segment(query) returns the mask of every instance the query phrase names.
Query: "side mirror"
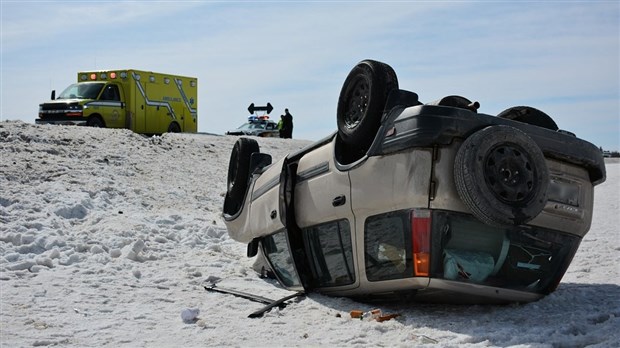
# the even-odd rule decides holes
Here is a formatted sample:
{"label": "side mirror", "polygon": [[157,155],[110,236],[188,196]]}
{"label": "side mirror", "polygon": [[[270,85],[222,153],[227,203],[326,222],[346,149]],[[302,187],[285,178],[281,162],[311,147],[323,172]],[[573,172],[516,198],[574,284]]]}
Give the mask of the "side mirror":
{"label": "side mirror", "polygon": [[51,98],[50,96],[51,100],[55,100],[55,90],[52,90],[51,93]]}
{"label": "side mirror", "polygon": [[254,238],[249,244],[248,242],[247,251],[247,257],[251,258],[252,257],[256,256],[258,252],[259,243],[259,239],[258,238]]}
{"label": "side mirror", "polygon": [[271,155],[262,153],[254,153],[251,155],[250,162],[250,173],[254,173],[259,171],[261,170],[272,163],[272,159]]}

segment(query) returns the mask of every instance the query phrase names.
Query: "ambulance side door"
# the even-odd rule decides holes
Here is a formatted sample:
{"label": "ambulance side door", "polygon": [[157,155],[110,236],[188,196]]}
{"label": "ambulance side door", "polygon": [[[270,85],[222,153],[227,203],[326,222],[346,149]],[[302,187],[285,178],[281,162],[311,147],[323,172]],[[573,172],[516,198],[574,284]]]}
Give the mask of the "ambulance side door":
{"label": "ambulance side door", "polygon": [[131,103],[130,111],[133,112],[133,119],[131,123],[133,124],[133,131],[140,133],[145,133],[146,125],[146,85],[144,81],[149,77],[136,72],[132,72],[132,92],[130,93]]}

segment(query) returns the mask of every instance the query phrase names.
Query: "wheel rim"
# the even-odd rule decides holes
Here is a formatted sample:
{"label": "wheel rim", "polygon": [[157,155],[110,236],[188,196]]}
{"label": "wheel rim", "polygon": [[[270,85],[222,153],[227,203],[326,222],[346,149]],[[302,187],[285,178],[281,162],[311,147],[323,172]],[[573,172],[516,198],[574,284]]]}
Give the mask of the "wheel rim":
{"label": "wheel rim", "polygon": [[492,192],[500,201],[511,204],[527,202],[536,189],[535,184],[535,179],[536,175],[532,160],[528,154],[518,146],[512,145],[502,145],[491,150],[485,159],[484,173],[486,182]]}
{"label": "wheel rim", "polygon": [[361,76],[358,76],[350,93],[349,98],[350,102],[346,106],[343,119],[346,126],[348,129],[355,128],[360,123],[367,109],[370,96],[370,85],[367,79]]}

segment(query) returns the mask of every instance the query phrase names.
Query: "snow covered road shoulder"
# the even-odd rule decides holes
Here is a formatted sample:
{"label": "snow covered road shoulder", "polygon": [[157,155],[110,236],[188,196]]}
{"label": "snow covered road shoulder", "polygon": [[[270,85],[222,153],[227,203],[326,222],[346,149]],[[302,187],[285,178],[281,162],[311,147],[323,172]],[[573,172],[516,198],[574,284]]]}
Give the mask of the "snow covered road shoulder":
{"label": "snow covered road shoulder", "polygon": [[[291,294],[272,281],[260,279],[251,267],[253,260],[245,258],[245,246],[228,238],[221,216],[229,156],[236,137],[199,134],[170,134],[149,138],[124,130],[35,125],[12,121],[0,123],[0,345],[5,347],[59,346],[186,347],[217,346],[393,346],[548,347],[617,346],[620,341],[620,163],[607,165],[607,181],[595,189],[594,222],[557,291],[540,301],[526,305],[494,306],[459,306],[394,303],[371,304],[313,294],[293,301],[284,309],[274,309],[258,320],[246,317],[262,305],[224,294],[206,292],[203,287],[207,279],[221,279],[221,285],[276,299]],[[261,150],[277,158],[308,145],[307,140],[259,139]],[[376,307],[402,316],[382,323],[350,319],[349,310],[368,310]],[[199,310],[196,319],[183,322],[180,313],[189,308]]]}

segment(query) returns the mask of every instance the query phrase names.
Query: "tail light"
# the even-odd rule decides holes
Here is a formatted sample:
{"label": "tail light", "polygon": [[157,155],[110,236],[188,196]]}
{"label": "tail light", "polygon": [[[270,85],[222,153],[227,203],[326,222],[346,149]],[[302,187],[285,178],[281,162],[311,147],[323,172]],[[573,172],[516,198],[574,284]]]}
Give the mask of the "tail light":
{"label": "tail light", "polygon": [[417,209],[412,211],[411,216],[411,224],[413,248],[414,276],[429,276],[430,272],[430,255],[431,219],[431,210]]}

